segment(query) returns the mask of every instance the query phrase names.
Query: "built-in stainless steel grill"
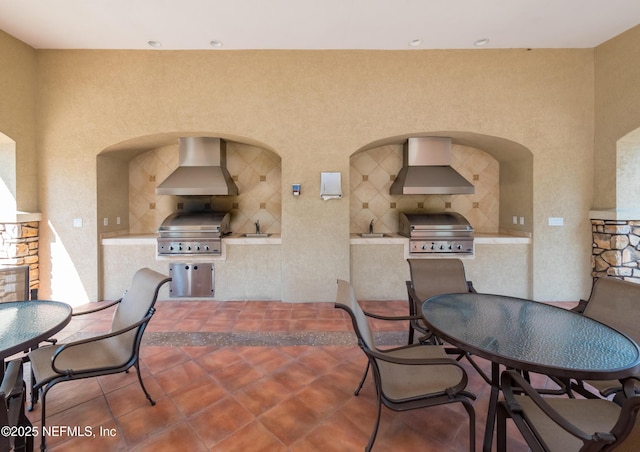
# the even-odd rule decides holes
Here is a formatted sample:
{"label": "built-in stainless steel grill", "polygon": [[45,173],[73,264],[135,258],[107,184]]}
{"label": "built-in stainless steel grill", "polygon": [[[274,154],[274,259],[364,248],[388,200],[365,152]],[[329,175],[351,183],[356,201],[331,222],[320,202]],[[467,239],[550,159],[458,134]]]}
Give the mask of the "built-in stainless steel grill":
{"label": "built-in stainless steel grill", "polygon": [[410,238],[410,253],[440,253],[473,254],[473,244],[474,238],[473,229],[467,220],[460,214],[453,212],[443,212],[439,213],[400,213],[400,234]]}
{"label": "built-in stainless steel grill", "polygon": [[230,214],[225,212],[202,211],[194,212],[177,212],[172,214],[165,219],[158,230],[158,255],[194,255],[221,254],[221,237],[230,233]]}

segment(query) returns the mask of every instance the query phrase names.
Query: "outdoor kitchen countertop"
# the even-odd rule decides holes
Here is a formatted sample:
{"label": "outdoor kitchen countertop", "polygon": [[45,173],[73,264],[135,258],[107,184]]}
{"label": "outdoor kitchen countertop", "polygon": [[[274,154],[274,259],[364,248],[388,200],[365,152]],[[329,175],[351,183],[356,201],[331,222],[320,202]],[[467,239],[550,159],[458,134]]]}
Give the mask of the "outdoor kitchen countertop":
{"label": "outdoor kitchen countertop", "polygon": [[[156,246],[157,242],[157,234],[129,234],[123,233],[123,234],[104,237],[100,240],[103,246],[132,245],[151,245]],[[223,243],[227,245],[246,245],[281,244],[281,234],[271,234],[267,237],[246,237],[242,234],[233,233],[222,238]]]}
{"label": "outdoor kitchen countertop", "polygon": [[[507,234],[495,233],[476,233],[474,236],[474,243],[482,245],[503,244],[527,244],[531,243],[531,238],[527,236],[519,236]],[[395,233],[385,233],[383,237],[363,237],[359,234],[351,233],[350,243],[353,245],[364,245],[368,244],[383,245],[405,244],[409,238]]]}
{"label": "outdoor kitchen countertop", "polygon": [[[105,246],[120,245],[151,245],[156,246],[157,234],[122,234],[102,238],[101,244]],[[475,244],[485,245],[500,244],[527,244],[531,243],[531,237],[496,233],[476,233],[474,240]],[[355,245],[365,245],[369,244],[382,245],[401,245],[408,241],[408,238],[395,233],[386,234],[382,237],[363,237],[358,234],[352,233],[350,236],[350,244]],[[272,234],[267,237],[246,237],[242,234],[234,233],[230,235],[222,238],[224,243],[230,245],[244,245],[281,244],[281,234]]]}

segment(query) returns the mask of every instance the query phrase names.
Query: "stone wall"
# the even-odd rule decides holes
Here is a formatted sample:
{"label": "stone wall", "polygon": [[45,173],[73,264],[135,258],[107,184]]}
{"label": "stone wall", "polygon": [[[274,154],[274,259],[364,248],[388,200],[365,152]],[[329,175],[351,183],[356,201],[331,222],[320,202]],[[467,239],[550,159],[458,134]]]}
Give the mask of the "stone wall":
{"label": "stone wall", "polygon": [[25,222],[23,223],[0,223],[0,266],[11,266],[28,265],[30,269],[30,290],[39,289],[39,260],[38,256],[39,240],[39,222]]}
{"label": "stone wall", "polygon": [[592,277],[611,276],[640,283],[640,220],[625,221],[619,220],[604,220],[592,219],[593,250],[592,255]]}

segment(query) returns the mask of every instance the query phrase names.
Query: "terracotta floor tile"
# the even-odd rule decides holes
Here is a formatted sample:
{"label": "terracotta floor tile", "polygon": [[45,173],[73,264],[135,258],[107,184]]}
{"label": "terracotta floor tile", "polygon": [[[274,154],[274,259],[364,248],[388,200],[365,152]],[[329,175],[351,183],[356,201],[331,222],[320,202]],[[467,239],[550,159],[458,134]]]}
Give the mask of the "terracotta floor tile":
{"label": "terracotta floor tile", "polygon": [[188,423],[183,421],[170,427],[151,438],[145,441],[132,450],[136,452],[174,452],[176,451],[203,452],[208,450],[197,434]]}
{"label": "terracotta floor tile", "polygon": [[[99,397],[83,403],[82,403],[71,409],[59,413],[51,416],[47,416],[46,427],[54,430],[51,435],[47,435],[47,445],[52,447],[78,436],[76,433],[69,433],[61,429],[72,428],[77,428],[77,432],[88,433],[92,432],[96,433],[100,426],[105,426],[113,420],[109,407],[103,397]],[[39,445],[39,439],[34,443]]]}
{"label": "terracotta floor tile", "polygon": [[326,452],[361,451],[368,442],[370,436],[364,433],[355,426],[351,420],[340,414],[335,414],[327,419],[310,433],[292,445],[289,449],[293,452],[322,451]]}
{"label": "terracotta floor tile", "polygon": [[275,371],[272,375],[273,379],[291,391],[295,391],[301,389],[317,377],[313,370],[299,362],[295,361],[282,367]]}
{"label": "terracotta floor tile", "polygon": [[169,394],[173,393],[176,391],[181,390],[191,382],[199,380],[207,375],[205,370],[193,360],[189,360],[164,371],[159,372],[154,376],[157,383],[162,389],[164,393]]}
{"label": "terracotta floor tile", "polygon": [[233,393],[233,396],[248,410],[255,416],[257,416],[270,409],[279,403],[291,397],[291,391],[277,382],[267,377],[245,386]]}
{"label": "terracotta floor tile", "polygon": [[125,439],[129,445],[136,445],[154,436],[169,427],[172,426],[183,420],[178,411],[170,399],[165,397],[157,401],[155,406],[148,405],[137,409],[120,417],[117,420],[121,427]]}
{"label": "terracotta floor tile", "polygon": [[189,417],[213,404],[218,402],[227,396],[227,392],[218,383],[208,376],[205,376],[186,385],[180,390],[174,393],[171,398],[175,405],[185,417]]}
{"label": "terracotta floor tile", "polygon": [[250,423],[254,420],[254,416],[235,400],[229,397],[227,397],[216,403],[211,405],[194,416],[190,419],[190,423],[201,438],[207,447],[211,448]]}
{"label": "terracotta floor tile", "polygon": [[208,372],[214,372],[236,362],[237,362],[243,359],[238,353],[236,349],[228,347],[229,348],[219,348],[207,354],[198,357],[197,362]]}
{"label": "terracotta floor tile", "polygon": [[262,424],[285,444],[289,446],[296,442],[309,433],[318,426],[322,418],[318,413],[309,407],[302,401],[295,398],[291,398],[279,404],[266,412],[258,418]]}
{"label": "terracotta floor tile", "polygon": [[237,361],[216,371],[212,372],[213,377],[219,382],[222,387],[231,392],[260,379],[264,374],[264,373],[244,361]]}
{"label": "terracotta floor tile", "polygon": [[255,421],[238,430],[214,446],[210,450],[213,452],[247,451],[280,452],[286,452],[288,449],[281,441],[264,427],[260,422]]}
{"label": "terracotta floor tile", "polygon": [[[111,392],[105,395],[114,416],[119,417],[136,409],[152,405],[146,397],[136,377],[135,382]],[[156,400],[163,397],[164,393],[154,378],[147,378],[143,380],[146,388],[153,400]]]}
{"label": "terracotta floor tile", "polygon": [[149,369],[152,374],[159,373],[167,369],[189,360],[189,356],[178,347],[168,347],[163,351],[144,358],[143,362],[147,369]]}

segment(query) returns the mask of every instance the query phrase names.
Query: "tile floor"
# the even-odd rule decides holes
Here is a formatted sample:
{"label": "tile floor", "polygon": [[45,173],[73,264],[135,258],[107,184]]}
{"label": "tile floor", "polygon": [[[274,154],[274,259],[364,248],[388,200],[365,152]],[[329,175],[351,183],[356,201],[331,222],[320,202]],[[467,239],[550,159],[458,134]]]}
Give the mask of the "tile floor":
{"label": "tile floor", "polygon": [[[143,377],[148,390],[158,403],[151,407],[138,384],[135,372],[58,384],[48,393],[47,426],[61,426],[60,434],[47,438],[50,451],[249,451],[361,451],[367,443],[375,417],[374,388],[370,377],[358,397],[353,395],[366,364],[364,354],[357,346],[345,313],[329,303],[290,304],[274,302],[158,301],[157,312],[146,331],[141,352]],[[467,451],[468,447],[466,413],[458,403],[401,413],[393,412],[385,408],[374,451]],[[56,336],[59,342],[109,330],[110,314],[106,311],[76,318]],[[482,441],[490,388],[464,360],[470,379],[469,390],[475,393],[477,450]],[[381,342],[400,344],[406,339],[405,323],[374,321],[373,326]],[[363,302],[364,308],[382,314],[405,314],[407,301],[386,302]],[[528,450],[514,427],[509,435],[509,451]],[[92,437],[71,436],[61,429],[74,426],[91,428]],[[29,415],[34,425],[39,425],[41,407],[39,403]]]}

